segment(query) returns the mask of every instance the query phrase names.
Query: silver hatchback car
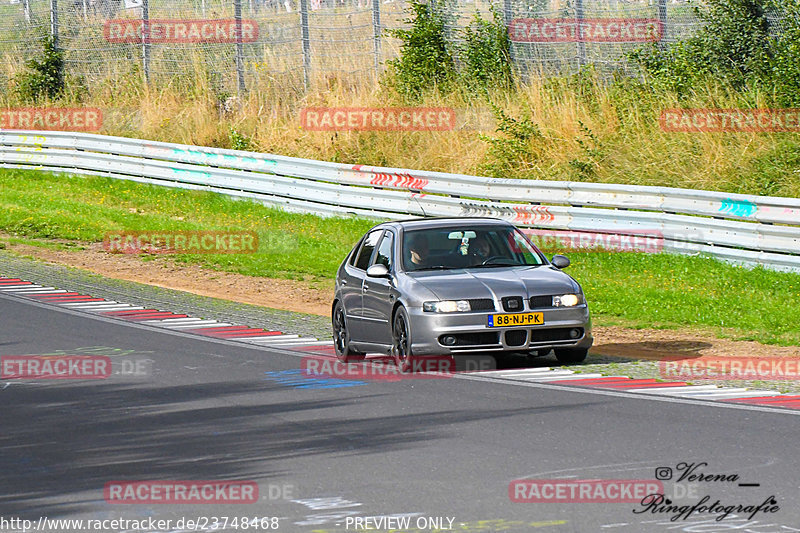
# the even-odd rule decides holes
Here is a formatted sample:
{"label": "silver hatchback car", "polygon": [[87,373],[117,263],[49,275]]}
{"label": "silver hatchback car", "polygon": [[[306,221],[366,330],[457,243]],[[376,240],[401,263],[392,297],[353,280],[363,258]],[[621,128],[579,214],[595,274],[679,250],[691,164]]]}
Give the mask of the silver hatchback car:
{"label": "silver hatchback car", "polygon": [[383,223],[372,228],[349,253],[337,272],[332,313],[333,334],[337,356],[342,361],[361,360],[367,352],[391,354],[400,369],[407,371],[417,359],[427,356],[513,352],[544,355],[552,350],[563,365],[585,360],[592,342],[590,313],[580,284],[561,270],[570,264],[566,257],[557,255],[550,261],[514,226],[507,221],[485,218],[429,218]]}

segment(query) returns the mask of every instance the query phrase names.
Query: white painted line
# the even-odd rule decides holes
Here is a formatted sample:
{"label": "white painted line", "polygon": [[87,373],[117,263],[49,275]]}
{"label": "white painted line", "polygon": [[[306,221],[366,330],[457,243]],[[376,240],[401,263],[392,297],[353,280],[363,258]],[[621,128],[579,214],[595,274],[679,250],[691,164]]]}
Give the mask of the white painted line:
{"label": "white painted line", "polygon": [[206,323],[206,319],[197,318],[189,317],[184,318],[158,319],[149,320],[145,320],[141,323],[172,325],[186,325],[200,323]]}
{"label": "white painted line", "polygon": [[145,308],[142,307],[131,306],[127,304],[118,304],[115,305],[93,309],[91,310],[99,312],[121,311],[126,310],[141,310]]}
{"label": "white painted line", "polygon": [[541,367],[539,368],[522,369],[504,370],[495,370],[482,372],[480,373],[484,375],[495,376],[499,376],[501,377],[506,374],[510,374],[517,373],[521,371],[530,372],[546,372],[555,371],[549,367]]}
{"label": "white painted line", "polygon": [[[558,381],[571,380],[576,379],[574,374],[572,375],[565,375],[553,376],[529,377],[525,378],[519,377],[512,379],[518,380],[543,382],[554,381]],[[603,377],[602,374],[583,374],[589,379],[599,377]]]}
{"label": "white painted line", "polygon": [[231,340],[253,341],[257,341],[268,342],[275,341],[279,342],[283,340],[294,339],[299,339],[299,335],[286,335],[282,334],[280,335],[261,336],[245,337],[231,338]]}
{"label": "white painted line", "polygon": [[743,393],[741,397],[775,397],[784,395],[784,394],[776,391],[758,390],[749,390],[745,393]]}
{"label": "white painted line", "polygon": [[0,291],[9,291],[14,289],[23,288],[33,288],[40,287],[42,286],[31,284],[19,284],[17,285],[2,285],[0,289]]}
{"label": "white painted line", "polygon": [[[118,308],[121,304],[116,303],[100,302],[82,302],[78,303],[72,303],[60,304],[63,306],[67,306],[76,309],[80,309],[85,310],[89,309],[94,310],[109,310],[112,308]],[[129,309],[126,306],[125,309]]]}
{"label": "white painted line", "polygon": [[194,323],[188,324],[168,325],[164,325],[163,327],[174,330],[189,329],[205,329],[217,327],[223,327],[232,326],[233,324],[228,323],[224,323],[218,322],[214,320],[204,320]]}
{"label": "white painted line", "polygon": [[114,305],[118,306],[121,305],[129,305],[114,301],[105,300],[100,302],[71,302],[60,304],[64,306],[77,307],[107,306]]}
{"label": "white painted line", "polygon": [[718,387],[714,385],[704,385],[702,386],[687,386],[665,387],[642,388],[634,389],[627,389],[628,392],[641,393],[655,393],[662,394],[671,393],[672,396],[676,391],[689,392],[705,391],[718,390]]}
{"label": "white painted line", "polygon": [[[32,292],[38,293],[51,294],[55,296],[62,295],[65,293],[70,292],[77,292],[75,291],[70,291],[63,289],[51,290],[53,289],[43,289],[35,288]],[[20,289],[16,290],[19,291]]]}
{"label": "white painted line", "polygon": [[735,388],[731,391],[727,391],[716,393],[705,394],[697,393],[694,397],[698,398],[721,399],[726,399],[743,398],[764,396],[764,394],[753,394],[752,391],[742,391],[734,392]]}
{"label": "white painted line", "polygon": [[[267,346],[282,345],[318,345],[319,340],[308,337],[304,337],[306,338],[290,339],[281,342],[265,341],[254,341],[253,344],[263,345]],[[327,345],[319,345],[321,347],[330,347]],[[237,340],[235,339],[227,339],[230,340]]]}
{"label": "white painted line", "polygon": [[20,293],[29,292],[51,292],[54,290],[58,290],[53,287],[43,287],[39,285],[29,285],[24,287],[18,288],[14,288],[10,289],[6,288],[2,289],[3,291],[8,292]]}
{"label": "white painted line", "polygon": [[498,377],[505,378],[529,377],[536,378],[541,378],[553,376],[557,377],[562,376],[569,376],[574,378],[576,375],[574,372],[566,370],[556,370],[544,373],[542,372],[537,372],[517,371],[512,373],[508,373]]}

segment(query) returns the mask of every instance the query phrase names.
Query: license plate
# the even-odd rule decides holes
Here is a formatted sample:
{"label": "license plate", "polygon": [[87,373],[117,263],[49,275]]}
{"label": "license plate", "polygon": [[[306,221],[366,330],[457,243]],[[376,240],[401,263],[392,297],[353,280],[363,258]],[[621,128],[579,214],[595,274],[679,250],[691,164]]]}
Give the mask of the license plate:
{"label": "license plate", "polygon": [[534,313],[499,314],[488,315],[488,326],[491,327],[518,326],[539,325],[544,325],[543,313],[539,312]]}

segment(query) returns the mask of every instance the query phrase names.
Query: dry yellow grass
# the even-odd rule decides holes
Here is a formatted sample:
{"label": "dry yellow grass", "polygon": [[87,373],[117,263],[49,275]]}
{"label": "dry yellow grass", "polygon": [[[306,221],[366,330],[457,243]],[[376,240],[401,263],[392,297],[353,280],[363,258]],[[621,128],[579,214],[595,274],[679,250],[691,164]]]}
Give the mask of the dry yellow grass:
{"label": "dry yellow grass", "polygon": [[[590,79],[580,82],[534,80],[515,92],[494,92],[490,98],[511,117],[520,118],[528,113],[542,134],[530,141],[530,160],[511,172],[508,177],[610,182],[670,186],[792,196],[800,196],[800,157],[790,157],[798,151],[798,135],[786,133],[671,133],[660,130],[658,119],[661,109],[679,107],[757,107],[760,101],[750,102],[713,83],[699,90],[690,99],[679,101],[667,94],[655,95],[645,89],[619,88]],[[82,104],[104,109],[107,116],[102,133],[198,145],[231,146],[231,128],[251,139],[251,149],[300,157],[342,162],[476,174],[481,174],[490,152],[481,135],[503,136],[490,128],[435,132],[317,132],[301,129],[300,114],[303,107],[381,107],[405,105],[397,94],[369,77],[347,75],[344,62],[316,72],[308,92],[303,91],[302,76],[296,72],[279,78],[264,76],[243,95],[222,101],[210,82],[202,57],[196,55],[191,72],[168,82],[160,81],[148,89],[143,87],[139,72],[120,73],[116,79],[96,84],[88,93],[74,93],[59,104],[74,103],[82,97]],[[456,108],[460,122],[478,123],[492,112],[486,99],[456,93],[446,96],[431,94],[421,106]],[[0,107],[18,105],[9,94],[0,97]],[[7,56],[2,61],[12,71],[18,64]]]}

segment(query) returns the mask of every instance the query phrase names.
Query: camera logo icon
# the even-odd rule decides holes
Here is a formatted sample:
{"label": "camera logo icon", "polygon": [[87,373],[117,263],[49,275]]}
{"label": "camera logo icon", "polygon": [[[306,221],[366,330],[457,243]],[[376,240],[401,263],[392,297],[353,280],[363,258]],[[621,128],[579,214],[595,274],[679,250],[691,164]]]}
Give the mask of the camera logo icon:
{"label": "camera logo icon", "polygon": [[673,473],[672,468],[668,467],[657,467],[655,470],[655,476],[656,480],[660,480],[663,481],[672,479]]}

